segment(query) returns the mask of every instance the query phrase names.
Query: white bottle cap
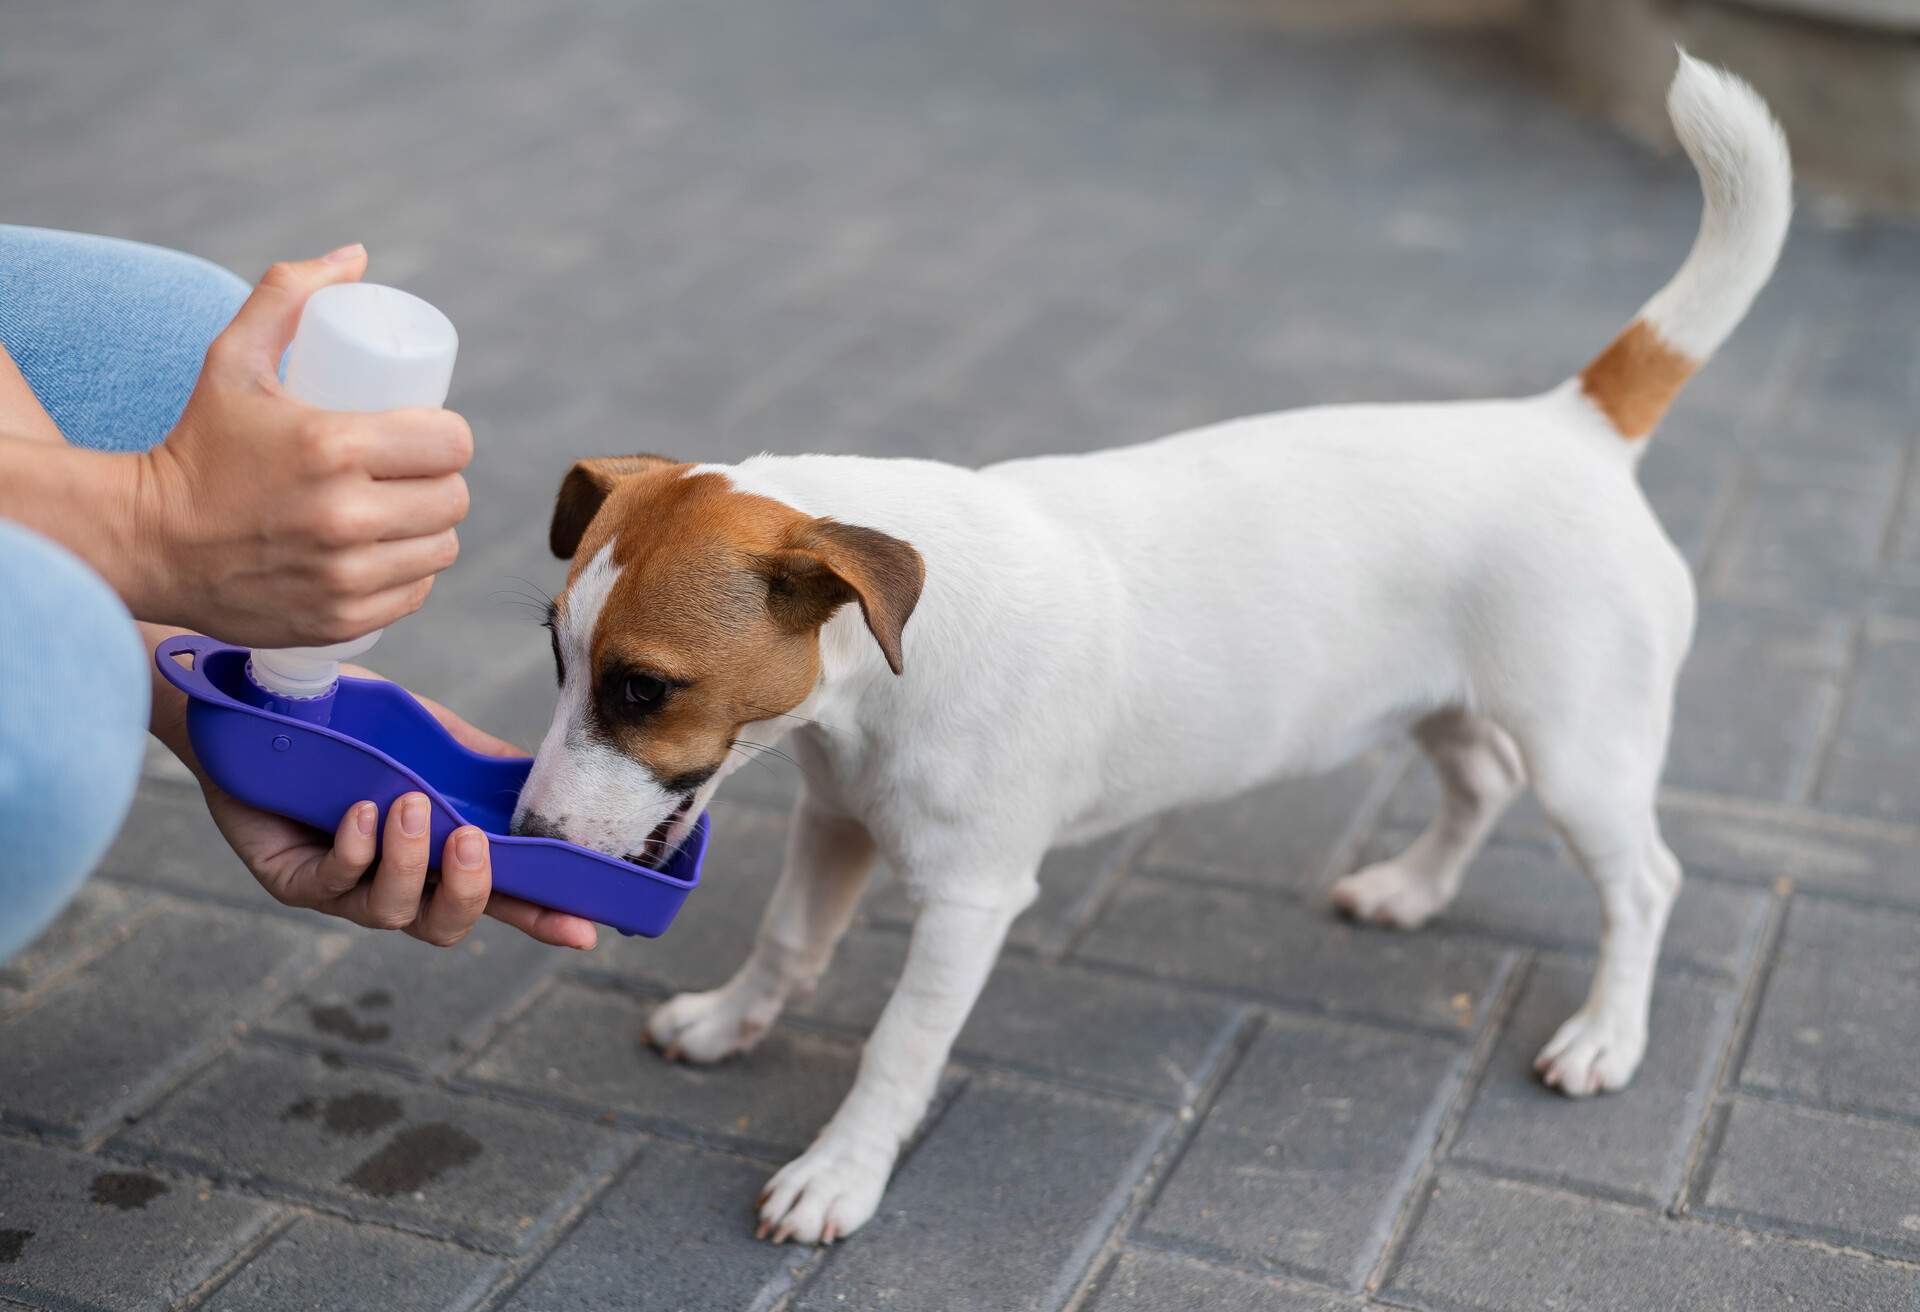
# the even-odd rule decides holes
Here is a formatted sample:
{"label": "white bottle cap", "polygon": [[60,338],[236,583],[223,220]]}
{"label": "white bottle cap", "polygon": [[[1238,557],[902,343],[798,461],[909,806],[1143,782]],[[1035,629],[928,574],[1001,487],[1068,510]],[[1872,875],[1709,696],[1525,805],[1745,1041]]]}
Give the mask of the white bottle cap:
{"label": "white bottle cap", "polygon": [[[458,346],[457,333],[446,316],[430,304],[404,291],[376,284],[354,283],[326,287],[309,297],[287,355],[284,387],[296,398],[327,410],[364,412],[413,407],[439,408],[446,400]],[[249,668],[255,683],[268,692],[293,701],[324,697],[337,682],[339,662],[372,648],[382,632],[378,630],[350,642],[317,647],[254,651]]]}
{"label": "white bottle cap", "polygon": [[290,700],[309,700],[327,695],[337,681],[340,663],[363,653],[375,645],[384,630],[376,630],[355,640],[326,646],[253,651],[248,668],[249,674],[257,685],[279,697]]}
{"label": "white bottle cap", "polygon": [[292,395],[326,410],[373,411],[413,407],[437,408],[445,403],[458,347],[457,333],[447,317],[430,304],[404,291],[376,284],[354,283],[324,287],[308,299],[286,361],[285,386]]}

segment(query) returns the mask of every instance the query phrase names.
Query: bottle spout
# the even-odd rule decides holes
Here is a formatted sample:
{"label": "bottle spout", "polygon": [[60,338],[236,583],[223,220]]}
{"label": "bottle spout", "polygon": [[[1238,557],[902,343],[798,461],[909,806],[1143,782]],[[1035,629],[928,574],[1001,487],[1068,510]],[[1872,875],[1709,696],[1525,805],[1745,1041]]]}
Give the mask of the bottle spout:
{"label": "bottle spout", "polygon": [[324,725],[329,722],[341,663],[372,648],[383,632],[378,630],[352,641],[317,647],[253,650],[245,668],[251,691],[258,694],[255,704],[273,712]]}

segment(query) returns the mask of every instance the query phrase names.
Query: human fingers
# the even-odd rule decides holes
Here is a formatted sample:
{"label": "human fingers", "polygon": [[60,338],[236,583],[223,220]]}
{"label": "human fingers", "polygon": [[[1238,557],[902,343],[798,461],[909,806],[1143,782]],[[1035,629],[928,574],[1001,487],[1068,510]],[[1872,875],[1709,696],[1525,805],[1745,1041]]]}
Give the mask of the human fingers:
{"label": "human fingers", "polygon": [[449,835],[443,851],[438,882],[408,933],[436,946],[451,946],[467,936],[487,906],[491,888],[490,847],[483,832],[474,826],[463,826]]}

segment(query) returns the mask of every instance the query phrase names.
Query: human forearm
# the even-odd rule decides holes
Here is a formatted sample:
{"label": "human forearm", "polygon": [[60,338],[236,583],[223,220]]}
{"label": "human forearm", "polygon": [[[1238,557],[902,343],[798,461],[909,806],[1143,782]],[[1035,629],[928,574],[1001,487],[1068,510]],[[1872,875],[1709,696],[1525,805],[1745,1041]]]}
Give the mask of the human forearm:
{"label": "human forearm", "polygon": [[96,452],[22,436],[9,431],[0,437],[0,516],[28,527],[71,551],[103,578],[138,617],[154,613],[156,565],[144,487],[150,476],[144,455]]}

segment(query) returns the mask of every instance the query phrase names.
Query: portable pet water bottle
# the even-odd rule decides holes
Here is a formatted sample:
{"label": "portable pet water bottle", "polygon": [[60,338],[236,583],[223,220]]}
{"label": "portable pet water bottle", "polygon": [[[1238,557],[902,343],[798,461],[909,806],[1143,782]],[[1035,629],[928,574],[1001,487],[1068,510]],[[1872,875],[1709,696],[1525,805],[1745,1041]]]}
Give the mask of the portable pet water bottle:
{"label": "portable pet water bottle", "polygon": [[[455,327],[437,308],[408,293],[378,284],[351,283],[324,287],[308,299],[286,358],[284,386],[293,397],[327,410],[368,412],[410,407],[439,408],[448,394],[458,343]],[[382,634],[379,629],[356,640],[324,646],[253,651],[245,672],[264,709],[323,725],[330,722],[341,662],[368,651]]]}
{"label": "portable pet water bottle", "polygon": [[[664,933],[697,886],[711,827],[705,812],[659,868],[646,867],[556,838],[511,833],[511,818],[532,766],[531,758],[492,755],[468,749],[415,697],[389,681],[341,676],[340,661],[367,650],[379,635],[322,647],[251,651],[198,634],[184,633],[162,640],[154,654],[160,675],[187,696],[187,727],[199,762],[221,789],[248,805],[327,832],[357,803],[370,800],[384,812],[405,792],[423,792],[430,805],[429,851],[439,852],[455,829],[471,823],[488,833],[494,890],[649,938]],[[438,310],[411,295],[383,286],[348,284],[321,289],[308,302],[288,354],[285,383],[289,393],[326,409],[354,411],[440,406],[446,397],[457,349],[456,331]]]}

